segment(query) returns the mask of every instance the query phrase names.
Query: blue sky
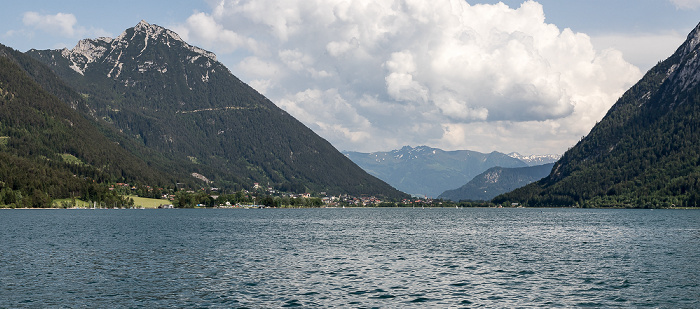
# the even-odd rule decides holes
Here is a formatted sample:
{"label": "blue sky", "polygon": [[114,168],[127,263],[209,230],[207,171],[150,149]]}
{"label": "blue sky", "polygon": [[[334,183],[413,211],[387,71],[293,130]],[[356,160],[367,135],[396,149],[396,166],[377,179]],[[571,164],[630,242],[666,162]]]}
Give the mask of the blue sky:
{"label": "blue sky", "polygon": [[571,1],[559,0],[519,1],[403,0],[354,0],[122,1],[29,1],[7,2],[0,13],[0,43],[22,51],[37,49],[72,48],[80,39],[107,36],[113,37],[142,20],[172,29],[191,44],[213,51],[232,72],[342,150],[373,151],[394,149],[406,145],[426,145],[448,149],[467,149],[487,152],[562,153],[590,130],[622,93],[653,65],[669,56],[700,21],[700,0]]}

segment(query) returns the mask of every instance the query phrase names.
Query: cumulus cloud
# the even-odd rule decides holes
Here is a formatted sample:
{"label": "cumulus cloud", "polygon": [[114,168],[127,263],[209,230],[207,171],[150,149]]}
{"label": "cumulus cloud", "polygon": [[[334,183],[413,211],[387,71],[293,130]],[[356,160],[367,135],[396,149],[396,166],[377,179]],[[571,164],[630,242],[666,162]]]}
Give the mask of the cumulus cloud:
{"label": "cumulus cloud", "polygon": [[670,0],[678,9],[687,10],[692,10],[696,9],[700,7],[700,0]]}
{"label": "cumulus cloud", "polygon": [[639,69],[625,61],[619,51],[612,49],[599,50],[594,47],[589,36],[546,23],[542,5],[528,0],[516,9],[502,3],[491,5],[471,5],[462,0],[440,0],[428,2],[420,0],[287,0],[240,0],[217,2],[210,13],[196,13],[176,29],[186,33],[193,43],[208,47],[216,52],[235,55],[233,72],[341,149],[369,151],[424,144],[451,149],[471,149],[483,151],[562,152],[590,130],[622,93],[642,76]]}

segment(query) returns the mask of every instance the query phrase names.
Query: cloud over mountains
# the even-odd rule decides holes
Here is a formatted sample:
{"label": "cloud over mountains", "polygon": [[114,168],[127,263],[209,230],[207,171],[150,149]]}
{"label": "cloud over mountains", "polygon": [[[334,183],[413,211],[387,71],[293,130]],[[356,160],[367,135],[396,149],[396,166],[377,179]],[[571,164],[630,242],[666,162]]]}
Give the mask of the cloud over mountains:
{"label": "cloud over mountains", "polygon": [[211,12],[197,12],[173,29],[190,42],[217,52],[220,58],[229,57],[237,59],[231,70],[340,149],[367,151],[394,149],[406,144],[420,145],[425,144],[446,149],[462,149],[512,151],[539,153],[561,152],[587,133],[622,93],[642,76],[639,69],[625,61],[618,50],[595,50],[589,36],[546,23],[542,5],[533,1],[524,2],[518,9],[503,4],[487,5],[471,5],[461,0],[420,1],[416,0],[288,0],[238,0],[211,2]]}

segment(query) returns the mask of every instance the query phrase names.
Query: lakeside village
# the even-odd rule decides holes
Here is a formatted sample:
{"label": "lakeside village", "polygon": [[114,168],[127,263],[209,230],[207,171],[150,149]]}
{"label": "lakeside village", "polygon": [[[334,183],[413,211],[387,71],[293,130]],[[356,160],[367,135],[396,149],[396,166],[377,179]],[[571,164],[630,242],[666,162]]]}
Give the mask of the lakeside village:
{"label": "lakeside village", "polygon": [[[334,196],[328,196],[326,192],[297,194],[277,191],[271,187],[264,187],[256,182],[251,190],[242,190],[229,194],[222,192],[217,188],[202,189],[197,191],[181,189],[176,191],[160,188],[153,188],[149,186],[135,186],[125,183],[118,183],[110,186],[111,193],[126,196],[138,196],[137,201],[132,197],[125,198],[123,203],[110,203],[90,202],[88,208],[145,208],[140,203],[139,199],[149,199],[150,208],[332,208],[355,207],[457,207],[494,206],[487,203],[457,203],[423,197],[415,197],[398,201],[383,200],[374,196],[353,196],[345,194]],[[59,205],[53,204],[57,208],[81,208],[74,202],[67,201]]]}
{"label": "lakeside village", "polygon": [[198,191],[184,190],[173,193],[165,193],[160,197],[173,203],[159,206],[163,208],[293,208],[311,207],[316,208],[363,207],[403,207],[419,206],[442,207],[443,201],[426,198],[419,198],[405,199],[399,202],[383,200],[374,196],[353,196],[345,194],[334,196],[328,196],[326,192],[297,194],[286,192],[280,192],[270,187],[265,187],[255,182],[252,190],[241,190],[231,194],[220,193],[218,188],[211,188]]}

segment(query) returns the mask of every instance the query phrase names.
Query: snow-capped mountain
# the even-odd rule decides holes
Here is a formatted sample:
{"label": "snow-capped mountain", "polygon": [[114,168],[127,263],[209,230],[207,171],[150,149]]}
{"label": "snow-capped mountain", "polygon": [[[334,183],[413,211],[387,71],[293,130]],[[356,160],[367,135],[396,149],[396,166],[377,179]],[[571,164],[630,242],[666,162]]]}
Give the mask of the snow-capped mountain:
{"label": "snow-capped mountain", "polygon": [[561,158],[561,155],[550,154],[540,155],[522,155],[516,152],[513,152],[508,154],[510,157],[518,159],[526,163],[530,166],[542,165],[543,164],[554,163]]}

